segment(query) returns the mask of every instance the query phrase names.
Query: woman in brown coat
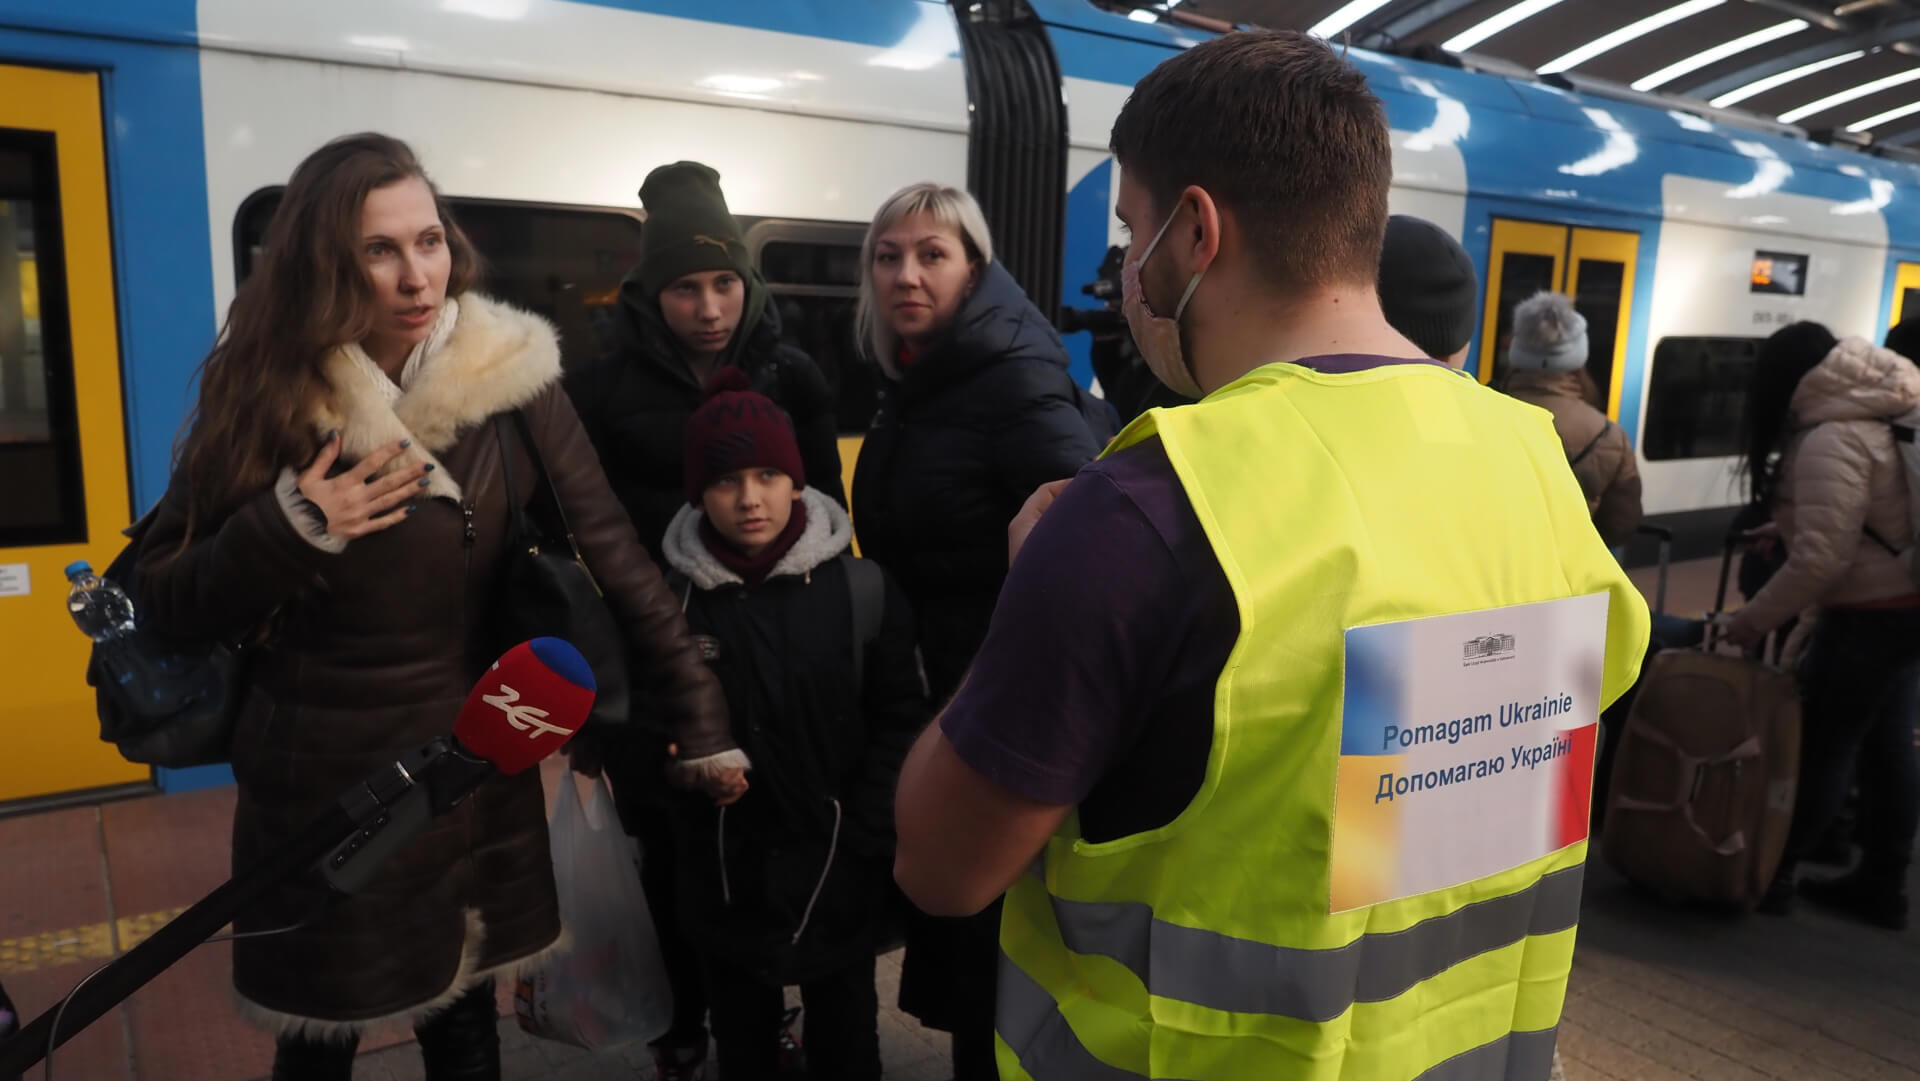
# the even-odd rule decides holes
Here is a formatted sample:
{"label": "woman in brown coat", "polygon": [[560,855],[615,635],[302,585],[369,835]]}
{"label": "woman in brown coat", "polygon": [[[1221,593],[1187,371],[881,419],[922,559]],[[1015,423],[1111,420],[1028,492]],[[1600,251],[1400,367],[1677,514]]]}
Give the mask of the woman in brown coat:
{"label": "woman in brown coat", "polygon": [[1747,406],[1749,435],[1748,474],[1755,502],[1770,505],[1787,560],[1750,601],[1726,621],[1726,637],[1736,645],[1752,645],[1807,608],[1819,610],[1799,673],[1805,717],[1798,793],[1785,857],[1762,909],[1778,914],[1790,908],[1796,861],[1806,856],[1840,810],[1858,765],[1862,859],[1857,869],[1837,879],[1804,881],[1799,888],[1809,899],[1895,930],[1907,923],[1906,878],[1920,824],[1920,767],[1912,743],[1920,702],[1920,588],[1912,578],[1913,534],[1907,485],[1890,421],[1920,406],[1920,371],[1903,357],[1858,338],[1839,340],[1819,324],[1797,323],[1775,333],[1762,345]]}
{"label": "woman in brown coat", "polygon": [[1643,517],[1642,488],[1635,452],[1626,434],[1592,403],[1599,397],[1588,367],[1587,323],[1566,295],[1541,291],[1517,306],[1508,358],[1509,372],[1502,388],[1511,396],[1549,411],[1574,474],[1585,495],[1595,528],[1609,548],[1622,546],[1633,536]]}
{"label": "woman in brown coat", "polygon": [[[503,451],[490,417],[518,408],[525,416],[582,551],[626,632],[639,691],[669,704],[687,747],[713,764],[729,761],[724,701],[658,572],[645,555],[560,387],[558,342],[549,323],[473,292],[477,260],[404,143],[379,135],[357,135],[327,144],[298,167],[268,233],[262,264],[239,292],[220,340],[203,366],[199,403],[174,479],[140,551],[141,602],[155,627],[182,636],[248,640],[248,688],[231,749],[238,786],[233,859],[236,872],[256,863],[378,766],[450,730],[471,685],[500,646],[485,633],[510,534],[501,455],[512,455],[516,477],[536,475],[520,444]],[[235,942],[234,983],[245,1010],[278,1032],[275,1081],[348,1079],[359,1032],[369,1023],[414,1021],[431,1081],[493,1081],[500,1076],[492,980],[540,956],[561,934],[538,771],[489,781],[395,856],[364,890],[324,910],[325,883],[311,872],[285,883],[236,921],[236,931],[298,930]],[[715,777],[716,799],[738,794],[738,771]]]}

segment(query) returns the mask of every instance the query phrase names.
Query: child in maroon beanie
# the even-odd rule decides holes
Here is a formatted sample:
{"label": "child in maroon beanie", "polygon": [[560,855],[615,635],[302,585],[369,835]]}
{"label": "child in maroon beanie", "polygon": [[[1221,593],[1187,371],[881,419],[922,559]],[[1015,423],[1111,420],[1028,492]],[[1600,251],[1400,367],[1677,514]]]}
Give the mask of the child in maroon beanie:
{"label": "child in maroon beanie", "polygon": [[677,804],[681,926],[703,959],[721,1079],[762,1078],[777,1074],[784,985],[799,984],[804,1004],[806,1054],[810,1076],[852,1081],[880,1078],[874,956],[890,921],[893,852],[892,795],[901,761],[932,712],[913,642],[914,621],[902,594],[875,564],[850,556],[851,523],[839,504],[809,488],[789,418],[735,371],[722,370],[686,426],[685,506],[669,525],[662,547],[692,630],[726,691],[735,737],[755,764],[748,794],[730,808],[687,797]]}

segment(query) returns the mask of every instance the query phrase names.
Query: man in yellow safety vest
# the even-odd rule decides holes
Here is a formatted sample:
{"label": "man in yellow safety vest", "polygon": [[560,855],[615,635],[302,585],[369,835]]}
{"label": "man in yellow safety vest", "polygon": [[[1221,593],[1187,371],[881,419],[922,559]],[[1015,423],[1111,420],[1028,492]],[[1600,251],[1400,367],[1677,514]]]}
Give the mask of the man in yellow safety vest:
{"label": "man in yellow safety vest", "polygon": [[1543,1081],[1549,1074],[1577,926],[1597,715],[1633,681],[1648,637],[1648,610],[1598,536],[1548,417],[1428,358],[1386,322],[1375,287],[1392,163],[1383,109],[1360,75],[1319,40],[1289,31],[1229,33],[1168,59],[1137,86],[1113,127],[1120,217],[1132,234],[1124,278],[1129,326],[1157,378],[1198,403],[1143,414],[1074,480],[1038,491],[1009,531],[1013,562],[987,639],[958,695],[915,747],[899,782],[897,880],[918,906],[935,915],[971,914],[1005,892],[996,1048],[1003,1078],[1263,1081]]}

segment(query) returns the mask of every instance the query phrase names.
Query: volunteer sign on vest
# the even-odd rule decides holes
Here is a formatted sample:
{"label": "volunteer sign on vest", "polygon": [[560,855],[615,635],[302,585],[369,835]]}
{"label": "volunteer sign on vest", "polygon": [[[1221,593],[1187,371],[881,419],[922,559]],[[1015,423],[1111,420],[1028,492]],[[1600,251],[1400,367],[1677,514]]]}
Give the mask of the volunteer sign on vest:
{"label": "volunteer sign on vest", "polygon": [[1344,696],[1332,844],[1330,912],[1341,912],[1467,883],[1520,866],[1586,839],[1606,641],[1608,595],[1593,595],[1353,628],[1345,633]]}

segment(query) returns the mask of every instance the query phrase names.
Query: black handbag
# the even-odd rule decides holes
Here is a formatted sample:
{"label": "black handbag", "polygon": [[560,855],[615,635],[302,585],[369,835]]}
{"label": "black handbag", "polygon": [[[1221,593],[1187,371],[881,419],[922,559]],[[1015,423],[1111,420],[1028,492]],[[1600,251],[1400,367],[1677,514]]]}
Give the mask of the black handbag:
{"label": "black handbag", "polygon": [[[162,635],[139,622],[136,601],[136,629],[131,635],[93,644],[86,672],[87,683],[95,689],[101,740],[112,743],[126,761],[174,769],[229,762],[232,736],[244,691],[244,663],[240,646],[222,641],[184,641]],[[130,541],[101,574],[132,597],[138,597],[138,554],[155,512],[150,513],[124,531]]]}
{"label": "black handbag", "polygon": [[[512,534],[499,592],[492,607],[491,625],[501,649],[543,635],[563,639],[573,645],[589,663],[597,686],[588,725],[625,725],[629,719],[630,687],[626,638],[582,557],[525,414],[515,410],[511,422],[504,413],[494,417]],[[509,438],[510,425],[515,428],[545,487],[531,502],[549,514],[565,544],[557,543],[518,497]]]}

